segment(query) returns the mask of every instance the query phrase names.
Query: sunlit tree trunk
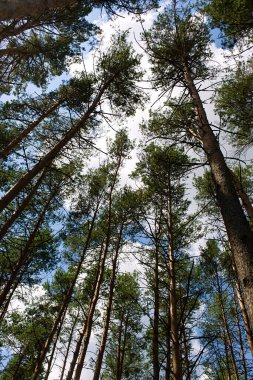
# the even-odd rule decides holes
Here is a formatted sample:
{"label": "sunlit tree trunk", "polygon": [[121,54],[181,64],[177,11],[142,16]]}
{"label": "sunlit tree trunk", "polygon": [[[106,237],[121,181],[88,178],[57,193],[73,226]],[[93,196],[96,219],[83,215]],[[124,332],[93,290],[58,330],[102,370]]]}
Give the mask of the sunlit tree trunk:
{"label": "sunlit tree trunk", "polygon": [[218,142],[210,126],[201,100],[197,89],[192,78],[188,65],[185,62],[184,73],[184,77],[185,83],[191,95],[194,106],[199,129],[199,134],[202,141],[203,147],[210,165],[212,175],[216,190],[217,199],[225,225],[234,259],[238,275],[243,291],[244,298],[246,303],[251,323],[253,322],[253,305],[252,301],[253,297],[253,234],[249,224],[245,216],[238,198],[230,171],[226,164],[224,157],[222,153]]}

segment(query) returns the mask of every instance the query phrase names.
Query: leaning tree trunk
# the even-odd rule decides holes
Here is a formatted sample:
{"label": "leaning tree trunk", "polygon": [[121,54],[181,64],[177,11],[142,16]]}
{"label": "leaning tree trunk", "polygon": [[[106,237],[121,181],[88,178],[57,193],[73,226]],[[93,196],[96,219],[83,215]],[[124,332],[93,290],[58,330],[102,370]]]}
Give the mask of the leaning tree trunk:
{"label": "leaning tree trunk", "polygon": [[46,167],[37,181],[28,194],[12,215],[8,218],[1,228],[0,231],[0,241],[5,235],[9,229],[16,220],[19,217],[29,204],[34,195],[41,184],[45,176],[47,169]]}
{"label": "leaning tree trunk", "polygon": [[98,105],[100,101],[102,96],[112,81],[114,77],[110,77],[101,87],[98,93],[94,99],[91,105],[80,120],[71,128],[68,131],[58,143],[47,153],[43,156],[37,164],[24,175],[20,179],[0,200],[0,212],[2,212],[13,200],[30,182],[33,178],[45,168],[49,166],[62,150],[77,133],[82,129],[93,113]]}
{"label": "leaning tree trunk", "polygon": [[237,270],[239,279],[242,287],[245,301],[248,311],[251,324],[253,324],[253,237],[253,233],[245,216],[237,195],[230,170],[227,166],[218,142],[210,126],[201,100],[197,89],[192,78],[189,67],[185,63],[184,72],[184,78],[185,84],[189,91],[194,105],[200,138],[210,166],[212,175],[216,190],[216,195],[218,203],[223,219],[227,233]]}
{"label": "leaning tree trunk", "polygon": [[60,106],[60,105],[67,99],[63,98],[56,102],[45,112],[35,121],[32,123],[26,128],[21,132],[0,151],[0,159],[4,159],[7,158],[10,153],[32,132],[36,127],[37,126]]}

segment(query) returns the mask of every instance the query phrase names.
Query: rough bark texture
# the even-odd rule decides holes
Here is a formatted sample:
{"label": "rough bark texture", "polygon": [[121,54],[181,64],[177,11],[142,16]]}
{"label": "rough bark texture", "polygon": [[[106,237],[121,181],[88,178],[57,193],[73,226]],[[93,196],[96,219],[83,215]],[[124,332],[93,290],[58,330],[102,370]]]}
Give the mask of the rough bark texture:
{"label": "rough bark texture", "polygon": [[195,108],[196,117],[199,128],[199,132],[208,161],[210,165],[212,175],[216,190],[216,195],[228,236],[238,275],[243,291],[243,293],[251,324],[253,323],[253,234],[249,224],[245,216],[238,198],[230,171],[226,164],[224,157],[222,153],[218,142],[209,124],[201,99],[191,76],[190,71],[186,64],[184,74],[185,83],[191,95]]}
{"label": "rough bark texture", "polygon": [[60,8],[67,7],[78,2],[78,0],[0,0],[0,20],[19,19],[29,16],[39,16],[49,9],[52,8]]}

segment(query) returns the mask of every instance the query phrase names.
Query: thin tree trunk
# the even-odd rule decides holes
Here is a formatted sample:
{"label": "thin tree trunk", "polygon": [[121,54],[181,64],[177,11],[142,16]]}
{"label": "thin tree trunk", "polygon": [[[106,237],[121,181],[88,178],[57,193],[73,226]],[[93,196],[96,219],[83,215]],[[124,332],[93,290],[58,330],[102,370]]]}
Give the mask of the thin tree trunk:
{"label": "thin tree trunk", "polygon": [[183,343],[184,357],[184,361],[186,372],[186,380],[190,380],[191,376],[190,364],[188,352],[187,339],[186,332],[184,324],[182,327]]}
{"label": "thin tree trunk", "polygon": [[66,352],[64,356],[64,360],[61,372],[61,375],[59,380],[63,380],[65,370],[69,353],[72,341],[72,340],[76,326],[79,316],[79,310],[78,313],[76,317],[75,318],[74,323],[72,323],[72,325],[70,333],[68,337],[68,343]]}
{"label": "thin tree trunk", "polygon": [[53,194],[51,194],[43,209],[36,222],[35,226],[26,243],[24,248],[22,250],[19,258],[15,265],[10,277],[6,283],[0,294],[0,307],[2,306],[5,301],[8,294],[17,277],[18,273],[28,258],[30,253],[30,249],[32,244],[33,243],[37,233],[45,217],[45,215],[51,202],[55,195],[55,191]]}
{"label": "thin tree trunk", "polygon": [[[107,254],[107,249],[104,249],[100,265],[100,270],[93,297],[91,302],[86,321],[85,322],[83,330],[80,335],[81,353],[77,363],[74,377],[73,378],[69,370],[66,380],[79,380],[81,376],[82,371],[84,362],[88,347],[91,334],[94,314],[100,292],[100,288],[102,283],[106,258]],[[77,360],[77,357],[75,357],[75,364]],[[71,368],[72,374],[74,368]]]}
{"label": "thin tree trunk", "polygon": [[229,356],[227,342],[227,336],[225,332],[226,331],[223,331],[223,335],[225,351],[226,362],[227,376],[228,374],[227,380],[232,380],[232,378],[230,366]]}
{"label": "thin tree trunk", "polygon": [[220,305],[221,311],[222,320],[224,325],[224,328],[226,333],[226,337],[230,352],[233,367],[234,375],[236,380],[239,380],[239,377],[235,357],[232,340],[229,327],[227,320],[226,312],[223,299],[223,293],[222,288],[221,286],[218,272],[216,270],[216,280],[218,293],[218,297]]}
{"label": "thin tree trunk", "polygon": [[20,179],[0,200],[0,212],[4,210],[10,203],[28,184],[38,173],[46,167],[50,166],[53,161],[61,151],[68,143],[84,126],[98,105],[100,101],[102,96],[109,85],[112,81],[114,77],[110,77],[101,87],[98,93],[93,101],[91,105],[84,115],[65,135],[48,153],[43,156],[37,164],[24,175]]}
{"label": "thin tree trunk", "polygon": [[120,380],[121,378],[121,348],[122,334],[123,326],[124,310],[122,314],[118,331],[117,346],[117,353],[116,370],[116,380]]}
{"label": "thin tree trunk", "polygon": [[57,344],[61,331],[63,324],[64,318],[62,318],[61,322],[58,327],[57,334],[56,332],[56,337],[54,342],[53,347],[50,354],[50,358],[48,363],[47,370],[45,375],[44,380],[47,380],[50,374],[52,366],[52,364],[55,352]]}
{"label": "thin tree trunk", "polygon": [[245,330],[252,357],[253,359],[253,335],[252,331],[251,326],[248,315],[245,305],[244,300],[242,296],[242,292],[241,289],[240,284],[237,279],[236,282],[235,281],[237,296],[239,305],[241,310],[244,323]]}
{"label": "thin tree trunk", "polygon": [[109,329],[109,325],[111,316],[112,305],[115,285],[117,270],[118,264],[118,260],[119,252],[121,245],[124,224],[123,222],[120,228],[116,249],[115,254],[113,261],[112,273],[110,282],[109,293],[108,301],[105,314],[105,318],[102,337],[101,340],[94,371],[93,380],[99,380],[105,348]]}
{"label": "thin tree trunk", "polygon": [[0,151],[0,159],[5,159],[19,144],[24,138],[28,136],[28,134],[34,130],[36,126],[37,126],[54,111],[65,101],[65,98],[63,98],[59,100],[45,112],[35,121],[32,123],[20,133],[9,143],[1,150]]}
{"label": "thin tree trunk", "polygon": [[30,16],[39,16],[48,11],[49,9],[69,7],[70,6],[77,3],[77,0],[0,0],[0,20],[3,21],[3,20],[18,19],[24,18]]}
{"label": "thin tree trunk", "polygon": [[98,211],[100,201],[96,204],[96,209],[93,216],[88,233],[83,251],[82,252],[76,271],[75,275],[69,288],[64,298],[60,309],[57,317],[45,343],[37,359],[35,369],[31,380],[37,380],[40,374],[41,368],[43,364],[44,360],[52,342],[58,327],[58,326],[66,312],[69,303],[76,283],[78,277],[82,268],[82,265],[84,261],[87,250],[89,246],[94,226]]}
{"label": "thin tree trunk", "polygon": [[[166,361],[165,376],[165,380],[170,380],[171,368],[171,319],[169,310],[168,309],[167,318],[166,339]],[[170,291],[168,291],[168,308],[170,304]]]}
{"label": "thin tree trunk", "polygon": [[213,179],[216,189],[217,200],[221,211],[236,266],[240,282],[243,289],[244,298],[246,303],[251,323],[253,323],[253,233],[243,211],[237,195],[232,176],[222,153],[218,142],[209,124],[201,99],[191,76],[190,70],[185,63],[184,74],[185,83],[190,93],[195,109],[199,130],[199,134],[210,166]]}
{"label": "thin tree trunk", "polygon": [[123,346],[121,352],[120,363],[119,361],[120,366],[121,367],[117,368],[117,377],[116,375],[117,380],[121,380],[123,374],[124,362],[126,350],[127,331],[128,327],[128,315],[126,316],[124,332],[123,337]]}
{"label": "thin tree trunk", "polygon": [[251,227],[252,225],[253,227],[253,209],[252,204],[248,196],[245,192],[242,185],[241,181],[238,178],[233,172],[234,171],[230,170],[233,180],[236,190],[248,215]]}
{"label": "thin tree trunk", "polygon": [[182,380],[182,364],[180,352],[180,346],[178,326],[177,309],[176,283],[175,262],[174,252],[173,235],[172,205],[171,192],[171,184],[170,186],[169,192],[168,207],[168,230],[169,250],[168,254],[169,258],[169,275],[170,303],[170,313],[171,327],[172,349],[172,354],[173,376],[173,380]]}
{"label": "thin tree trunk", "polygon": [[29,193],[18,208],[17,209],[7,220],[1,228],[0,233],[0,241],[5,235],[9,229],[15,221],[22,213],[29,204],[33,196],[36,192],[43,180],[45,176],[47,169],[44,169],[43,173],[42,174],[34,185]]}
{"label": "thin tree trunk", "polygon": [[[104,258],[105,251],[104,250],[103,244],[102,244],[98,260],[98,266],[93,288],[92,293],[93,296],[91,301],[89,305],[87,316],[84,321],[82,329],[78,337],[73,355],[67,375],[66,380],[72,380],[75,368],[78,358],[82,344],[86,344],[84,342],[84,337],[88,327],[90,318],[93,318],[92,308],[96,302],[95,300],[97,296],[97,285],[101,278],[101,269],[103,269],[103,265],[101,263],[103,262]],[[89,339],[85,339],[88,340],[86,343],[88,347]]]}
{"label": "thin tree trunk", "polygon": [[[86,354],[92,329],[93,317],[96,305],[99,297],[100,289],[103,280],[104,268],[107,255],[111,239],[112,210],[112,196],[118,175],[122,160],[122,157],[120,157],[116,167],[112,183],[110,189],[109,195],[108,214],[106,237],[104,252],[100,265],[100,272],[99,277],[97,281],[95,289],[94,294],[88,314],[87,320],[86,320],[83,332],[84,336],[81,353],[77,364],[75,374],[73,380],[78,380],[80,379]],[[67,377],[67,380],[72,380],[72,378]]]}
{"label": "thin tree trunk", "polygon": [[153,372],[153,379],[155,380],[159,380],[160,365],[159,364],[159,310],[160,306],[159,287],[159,260],[158,243],[156,240],[155,245],[154,258],[155,262],[154,273],[154,313],[152,341],[152,350]]}
{"label": "thin tree trunk", "polygon": [[235,309],[236,325],[237,323],[239,341],[241,354],[244,376],[244,380],[248,380],[247,371],[247,366],[244,347],[243,341],[241,328],[240,324],[239,315],[238,304],[236,300],[236,297],[234,285],[232,282],[233,300]]}

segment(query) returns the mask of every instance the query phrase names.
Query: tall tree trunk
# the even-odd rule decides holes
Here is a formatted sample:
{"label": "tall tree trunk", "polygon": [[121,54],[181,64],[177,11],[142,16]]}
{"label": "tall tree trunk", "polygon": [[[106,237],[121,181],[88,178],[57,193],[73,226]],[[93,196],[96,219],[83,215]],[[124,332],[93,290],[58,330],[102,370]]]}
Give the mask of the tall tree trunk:
{"label": "tall tree trunk", "polygon": [[152,346],[152,350],[153,372],[153,379],[155,380],[159,380],[160,365],[159,364],[159,310],[160,306],[159,287],[159,257],[158,246],[158,242],[156,239],[155,243],[154,258],[155,262],[154,271],[154,310],[153,323]]}
{"label": "tall tree trunk", "polygon": [[253,226],[253,209],[252,204],[249,197],[245,191],[244,190],[241,182],[238,178],[233,172],[234,171],[230,170],[233,180],[236,190],[242,202],[244,208],[247,213],[248,217],[249,217],[250,225]]}
{"label": "tall tree trunk", "polygon": [[243,366],[244,380],[248,380],[247,371],[247,366],[244,347],[243,341],[241,328],[240,324],[239,315],[238,304],[236,298],[236,294],[233,282],[232,284],[233,296],[234,307],[235,309],[236,325],[237,323],[239,341],[241,354],[242,364]]}
{"label": "tall tree trunk", "polygon": [[184,72],[184,76],[185,84],[189,91],[194,105],[198,124],[199,134],[202,141],[203,147],[210,165],[212,175],[216,190],[217,199],[225,225],[239,278],[243,291],[245,301],[248,311],[251,324],[253,323],[253,233],[245,216],[238,198],[230,171],[226,164],[224,157],[222,153],[218,142],[209,124],[203,105],[191,75],[189,67],[185,63]]}
{"label": "tall tree trunk", "polygon": [[186,376],[185,374],[185,379],[187,380],[191,380],[191,371],[189,357],[187,342],[187,337],[186,332],[185,325],[182,326],[183,345],[184,358],[185,370]]}
{"label": "tall tree trunk", "polygon": [[56,348],[63,324],[64,318],[62,318],[61,322],[58,327],[55,339],[53,346],[53,347],[50,354],[50,358],[47,365],[47,369],[46,373],[44,377],[44,380],[48,380],[52,367],[52,364],[55,353]]}
{"label": "tall tree trunk", "polygon": [[123,340],[123,346],[120,353],[120,359],[117,363],[116,380],[121,380],[121,379],[123,375],[124,362],[126,350],[127,333],[128,325],[128,315],[126,315],[125,324],[122,342]]}
{"label": "tall tree trunk", "polygon": [[74,332],[76,328],[77,322],[79,318],[79,310],[78,313],[72,325],[70,333],[68,337],[68,343],[66,351],[64,356],[64,360],[61,372],[61,375],[59,380],[63,380],[66,366],[70,349]]}
{"label": "tall tree trunk", "polygon": [[61,8],[68,7],[79,2],[76,0],[0,0],[0,20],[3,21],[3,20],[18,19],[24,18],[30,16],[36,16],[36,17],[40,16],[51,8]]}
{"label": "tall tree trunk", "polygon": [[121,378],[121,347],[123,331],[123,326],[124,310],[121,315],[120,323],[118,331],[117,346],[117,351],[116,368],[116,380],[120,380]]}
{"label": "tall tree trunk", "polygon": [[240,284],[237,279],[235,282],[237,297],[239,305],[241,310],[244,323],[245,330],[252,357],[253,359],[253,335],[250,322],[249,319],[246,307],[245,306],[244,300],[242,296],[242,292],[241,289]]}
{"label": "tall tree trunk", "polygon": [[102,96],[112,81],[114,77],[110,77],[101,87],[98,93],[90,106],[84,115],[65,135],[48,153],[43,156],[37,164],[24,175],[20,179],[0,200],[0,212],[2,212],[10,203],[29,183],[38,173],[46,167],[50,166],[53,161],[61,151],[68,143],[84,126],[98,105],[100,101]]}
{"label": "tall tree trunk", "polygon": [[180,352],[179,329],[178,323],[177,312],[177,305],[176,284],[175,261],[174,253],[173,228],[172,208],[171,189],[171,184],[169,190],[168,209],[168,232],[169,250],[168,254],[169,262],[169,278],[170,300],[170,314],[171,328],[172,350],[172,354],[173,376],[173,380],[182,380],[182,362]]}
{"label": "tall tree trunk", "polygon": [[226,332],[226,338],[229,349],[231,356],[232,363],[234,374],[235,380],[239,380],[238,370],[237,367],[233,345],[232,339],[229,327],[227,320],[226,312],[223,299],[223,295],[222,286],[221,286],[218,272],[216,270],[216,279],[218,295],[219,303],[220,303],[221,313],[223,323],[225,332]]}
{"label": "tall tree trunk", "polygon": [[[112,197],[118,176],[118,175],[122,160],[122,157],[120,157],[115,170],[112,182],[110,187],[108,205],[108,212],[107,225],[106,238],[104,250],[100,265],[100,272],[99,277],[97,281],[93,297],[85,324],[83,332],[84,336],[81,353],[77,364],[75,374],[73,380],[79,380],[80,379],[86,354],[88,346],[92,328],[94,311],[99,297],[100,289],[103,279],[105,263],[107,256],[111,240],[112,215],[112,201],[113,201]],[[68,376],[66,380],[72,380],[72,379]]]}
{"label": "tall tree trunk", "polygon": [[72,359],[70,365],[66,378],[66,380],[72,380],[75,368],[78,358],[82,344],[85,345],[84,351],[86,356],[86,351],[88,347],[90,335],[87,332],[88,327],[89,329],[90,322],[93,318],[94,310],[95,310],[95,306],[97,302],[99,294],[98,293],[98,289],[100,292],[100,285],[98,286],[96,285],[100,284],[101,276],[104,266],[105,252],[103,244],[102,244],[99,256],[98,262],[98,266],[93,288],[92,293],[93,296],[89,305],[87,315],[84,321],[82,329],[79,334],[76,344]]}
{"label": "tall tree trunk", "polygon": [[[67,376],[66,380],[79,380],[81,376],[82,371],[84,362],[88,347],[92,329],[93,322],[93,318],[98,299],[99,299],[100,290],[103,278],[106,256],[107,258],[107,249],[105,248],[101,259],[99,275],[93,296],[85,323],[82,331],[79,338],[81,353],[77,363],[74,377],[71,376],[71,371],[73,375],[74,366],[77,360],[76,354],[72,361],[73,362]],[[78,348],[78,353],[80,350]]]}
{"label": "tall tree trunk", "polygon": [[224,330],[222,334],[223,336],[225,351],[226,364],[227,374],[227,380],[233,380],[232,377],[230,365],[229,355],[228,350],[227,335],[225,331]]}
{"label": "tall tree trunk", "polygon": [[89,246],[93,230],[99,207],[100,200],[96,205],[96,209],[93,216],[87,236],[85,244],[73,279],[71,284],[63,300],[57,317],[45,343],[37,359],[35,369],[31,380],[37,380],[40,374],[41,368],[47,353],[49,350],[53,340],[58,327],[67,310],[71,297],[83,264],[87,250]]}
{"label": "tall tree trunk", "polygon": [[102,336],[98,353],[94,371],[93,380],[99,380],[102,363],[106,344],[109,329],[109,325],[111,316],[112,305],[115,285],[117,271],[118,263],[118,259],[120,247],[121,247],[124,224],[123,223],[121,224],[119,233],[115,254],[113,261],[112,272],[109,289],[109,295],[106,309]]}
{"label": "tall tree trunk", "polygon": [[[170,380],[171,368],[171,318],[169,310],[168,309],[167,315],[166,342],[166,359],[165,376],[165,380]],[[170,304],[170,291],[168,291],[168,308]]]}

